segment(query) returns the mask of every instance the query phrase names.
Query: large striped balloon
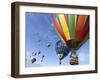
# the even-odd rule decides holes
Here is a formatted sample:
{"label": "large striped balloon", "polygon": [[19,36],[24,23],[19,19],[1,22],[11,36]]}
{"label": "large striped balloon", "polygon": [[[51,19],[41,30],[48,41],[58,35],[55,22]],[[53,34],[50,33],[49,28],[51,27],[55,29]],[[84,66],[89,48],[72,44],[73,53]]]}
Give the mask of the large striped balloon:
{"label": "large striped balloon", "polygon": [[89,38],[89,24],[90,20],[89,22],[90,19],[88,15],[82,15],[68,14],[54,14],[54,16],[53,20],[54,18],[53,22],[54,20],[55,29],[61,40],[71,49],[75,49],[76,50],[80,48]]}

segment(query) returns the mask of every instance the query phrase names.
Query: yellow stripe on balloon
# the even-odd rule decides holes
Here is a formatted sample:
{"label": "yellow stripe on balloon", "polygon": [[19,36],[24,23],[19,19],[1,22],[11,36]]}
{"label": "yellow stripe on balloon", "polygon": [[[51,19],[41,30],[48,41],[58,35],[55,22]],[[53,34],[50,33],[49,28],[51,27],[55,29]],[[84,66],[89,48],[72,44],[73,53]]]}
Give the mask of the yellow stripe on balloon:
{"label": "yellow stripe on balloon", "polygon": [[59,17],[62,28],[63,31],[65,35],[66,39],[66,40],[70,40],[70,33],[69,35],[68,25],[65,18],[64,14],[60,14],[58,15]]}

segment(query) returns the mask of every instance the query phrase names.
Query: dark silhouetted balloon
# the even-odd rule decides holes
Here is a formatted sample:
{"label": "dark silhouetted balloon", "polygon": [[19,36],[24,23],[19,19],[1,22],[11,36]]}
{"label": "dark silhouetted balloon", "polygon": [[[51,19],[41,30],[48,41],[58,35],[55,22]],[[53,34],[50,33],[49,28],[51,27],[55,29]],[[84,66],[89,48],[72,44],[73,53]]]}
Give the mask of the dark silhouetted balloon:
{"label": "dark silhouetted balloon", "polygon": [[33,63],[36,62],[36,58],[34,58],[30,61]]}

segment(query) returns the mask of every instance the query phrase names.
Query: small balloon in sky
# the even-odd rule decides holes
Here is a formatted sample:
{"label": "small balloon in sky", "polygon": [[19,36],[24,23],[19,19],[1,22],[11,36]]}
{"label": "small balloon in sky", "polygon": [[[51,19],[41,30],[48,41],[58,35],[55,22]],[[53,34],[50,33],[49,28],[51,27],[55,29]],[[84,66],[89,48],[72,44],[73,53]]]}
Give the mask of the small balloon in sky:
{"label": "small balloon in sky", "polygon": [[41,50],[40,52],[39,50],[38,55],[41,54]]}
{"label": "small balloon in sky", "polygon": [[48,42],[47,47],[50,47],[52,45],[49,43]]}
{"label": "small balloon in sky", "polygon": [[33,63],[36,62],[36,58],[34,58],[30,61]]}
{"label": "small balloon in sky", "polygon": [[45,55],[42,55],[41,63],[42,62],[43,62]]}
{"label": "small balloon in sky", "polygon": [[33,56],[37,55],[37,53],[35,52],[33,52],[32,55]]}

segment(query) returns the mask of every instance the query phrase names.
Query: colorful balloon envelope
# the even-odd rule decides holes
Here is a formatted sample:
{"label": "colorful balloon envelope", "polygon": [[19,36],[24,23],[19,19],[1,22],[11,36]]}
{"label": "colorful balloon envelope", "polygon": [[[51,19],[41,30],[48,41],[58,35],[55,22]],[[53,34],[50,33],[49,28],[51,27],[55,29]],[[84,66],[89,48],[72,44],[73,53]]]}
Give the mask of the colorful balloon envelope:
{"label": "colorful balloon envelope", "polygon": [[89,26],[90,18],[88,15],[83,15],[69,14],[54,14],[53,23],[54,21],[55,29],[61,40],[65,45],[66,43],[66,46],[69,46],[67,47],[73,50],[78,50],[89,38],[89,28],[90,24]]}

